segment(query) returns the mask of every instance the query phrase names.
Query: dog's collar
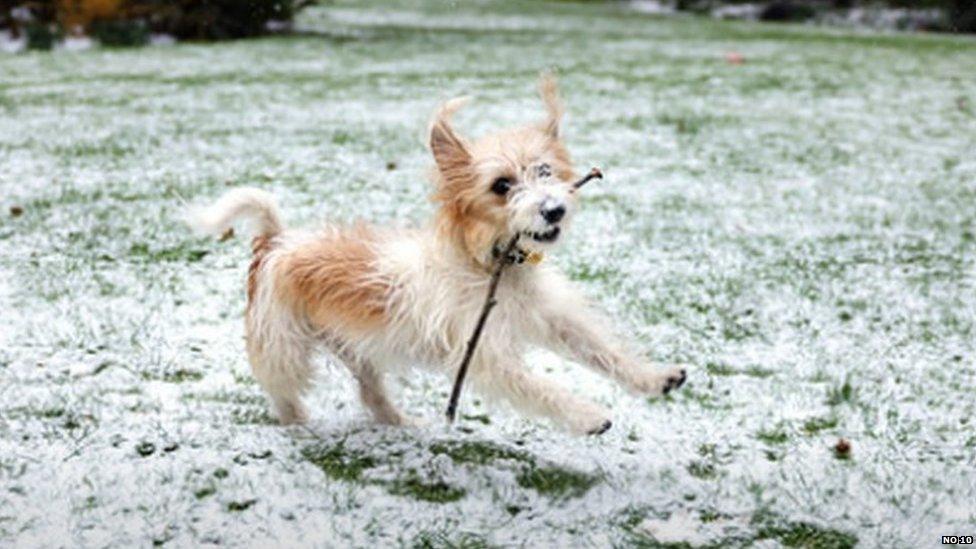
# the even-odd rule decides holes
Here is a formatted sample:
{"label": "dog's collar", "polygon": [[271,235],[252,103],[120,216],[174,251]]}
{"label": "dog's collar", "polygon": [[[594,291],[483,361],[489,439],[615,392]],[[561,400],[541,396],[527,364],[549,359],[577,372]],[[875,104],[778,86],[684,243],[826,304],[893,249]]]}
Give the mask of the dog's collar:
{"label": "dog's collar", "polygon": [[[527,263],[534,266],[539,264],[543,261],[545,257],[543,253],[536,251],[528,251],[518,246],[513,250],[506,259],[507,264],[522,264]],[[498,258],[504,251],[500,245],[496,243],[492,249],[492,258]]]}

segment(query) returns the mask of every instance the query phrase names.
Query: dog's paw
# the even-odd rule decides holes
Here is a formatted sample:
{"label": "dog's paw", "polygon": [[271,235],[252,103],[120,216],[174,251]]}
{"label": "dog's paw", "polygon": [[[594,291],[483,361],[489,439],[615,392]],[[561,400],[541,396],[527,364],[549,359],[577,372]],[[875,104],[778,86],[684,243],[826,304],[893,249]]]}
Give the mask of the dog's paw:
{"label": "dog's paw", "polygon": [[603,421],[603,423],[598,427],[592,430],[587,433],[589,435],[594,435],[596,436],[601,435],[609,430],[612,426],[612,421],[608,419]]}
{"label": "dog's paw", "polygon": [[398,411],[378,414],[374,413],[374,420],[379,424],[393,427],[420,428],[428,425],[429,421],[421,417],[404,414]]}
{"label": "dog's paw", "polygon": [[281,401],[276,403],[276,410],[279,422],[282,426],[295,425],[303,425],[309,422],[309,413],[304,404],[299,401]]}
{"label": "dog's paw", "polygon": [[607,431],[612,427],[612,423],[609,410],[595,404],[590,404],[584,409],[577,408],[574,414],[570,417],[566,418],[567,427],[574,433],[580,435],[601,435]]}
{"label": "dog's paw", "polygon": [[401,413],[399,426],[410,428],[423,428],[430,425],[430,420],[417,416],[402,414]]}
{"label": "dog's paw", "polygon": [[680,388],[687,380],[687,368],[683,367],[676,367],[666,375],[664,385],[661,392],[665,395],[669,394],[671,390]]}
{"label": "dog's paw", "polygon": [[676,366],[669,366],[661,368],[655,368],[654,371],[646,373],[638,382],[634,384],[634,389],[641,393],[651,396],[660,396],[669,394],[673,390],[680,388],[687,381],[687,367],[681,365]]}

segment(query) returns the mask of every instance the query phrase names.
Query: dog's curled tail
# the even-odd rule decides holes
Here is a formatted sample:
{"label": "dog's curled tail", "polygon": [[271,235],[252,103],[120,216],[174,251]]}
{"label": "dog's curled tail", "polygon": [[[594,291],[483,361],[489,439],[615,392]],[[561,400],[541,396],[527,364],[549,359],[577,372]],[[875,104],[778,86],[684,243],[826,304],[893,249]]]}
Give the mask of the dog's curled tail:
{"label": "dog's curled tail", "polygon": [[256,188],[243,187],[229,191],[211,206],[191,210],[186,220],[189,225],[198,231],[215,236],[220,236],[228,230],[236,220],[242,218],[250,220],[256,224],[257,236],[268,238],[275,236],[284,230],[276,200],[270,193]]}

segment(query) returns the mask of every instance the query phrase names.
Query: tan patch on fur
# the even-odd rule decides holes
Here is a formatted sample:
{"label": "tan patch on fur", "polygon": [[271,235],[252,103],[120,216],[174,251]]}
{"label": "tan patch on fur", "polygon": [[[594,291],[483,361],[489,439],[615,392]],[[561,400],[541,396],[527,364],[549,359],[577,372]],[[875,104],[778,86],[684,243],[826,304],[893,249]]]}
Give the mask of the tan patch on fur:
{"label": "tan patch on fur", "polygon": [[340,329],[358,331],[370,331],[385,322],[390,283],[377,275],[375,246],[378,236],[368,227],[358,226],[342,231],[337,231],[291,251],[278,267],[278,275],[284,282],[285,293],[299,310],[304,310],[313,325],[321,329]]}
{"label": "tan patch on fur", "polygon": [[252,251],[253,257],[248,271],[247,284],[247,305],[249,310],[257,289],[258,274],[265,257],[270,247],[270,239],[263,236],[257,236],[252,241]]}

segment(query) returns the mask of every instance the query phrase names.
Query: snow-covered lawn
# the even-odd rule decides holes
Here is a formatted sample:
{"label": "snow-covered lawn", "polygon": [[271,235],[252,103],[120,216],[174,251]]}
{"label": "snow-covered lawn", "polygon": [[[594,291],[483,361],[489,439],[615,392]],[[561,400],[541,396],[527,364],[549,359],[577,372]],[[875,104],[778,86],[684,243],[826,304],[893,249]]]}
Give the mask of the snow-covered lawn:
{"label": "snow-covered lawn", "polygon": [[[620,4],[455,4],[449,9],[383,2],[372,6],[338,3],[303,15],[303,36],[202,45],[0,56],[0,546],[288,545],[653,546],[657,543],[825,547],[936,546],[943,534],[976,534],[976,264],[976,42],[972,38],[867,34],[641,15]],[[359,218],[394,224],[420,223],[430,214],[423,129],[437,102],[460,93],[478,97],[458,118],[468,134],[540,116],[534,77],[550,65],[558,68],[568,108],[567,137],[581,169],[600,165],[608,179],[591,185],[569,243],[555,257],[655,360],[691,363],[691,382],[672,399],[641,400],[575,365],[541,353],[532,362],[615,409],[615,427],[602,438],[575,438],[467,395],[455,429],[441,425],[450,381],[419,373],[397,384],[402,405],[432,422],[426,429],[398,430],[373,426],[356,400],[348,373],[326,366],[310,402],[314,418],[308,429],[277,427],[245,361],[241,317],[248,246],[242,235],[220,244],[193,236],[178,221],[184,202],[202,202],[235,185],[256,185],[276,192],[292,225]],[[838,459],[833,448],[841,436],[853,445],[849,459]]]}

